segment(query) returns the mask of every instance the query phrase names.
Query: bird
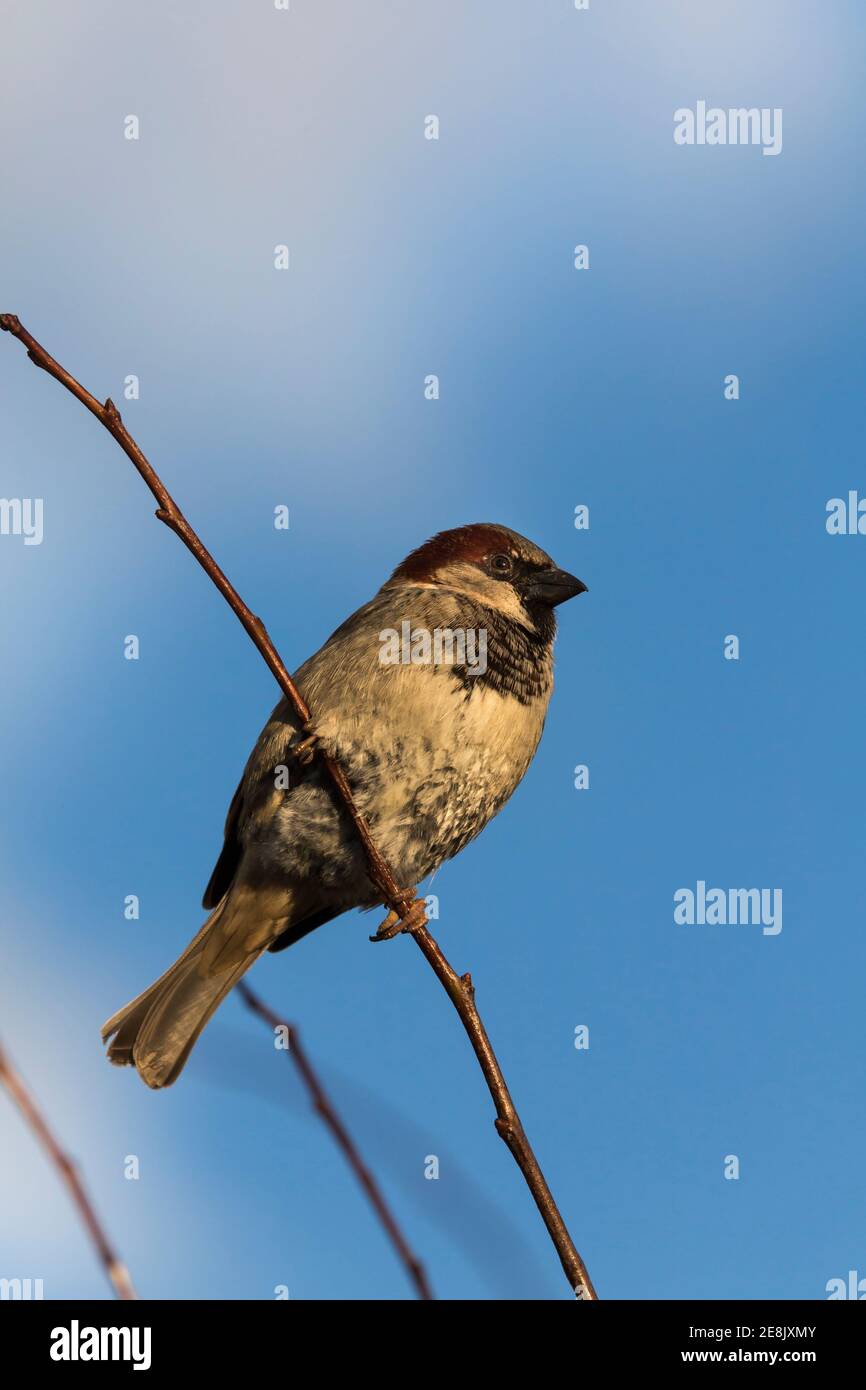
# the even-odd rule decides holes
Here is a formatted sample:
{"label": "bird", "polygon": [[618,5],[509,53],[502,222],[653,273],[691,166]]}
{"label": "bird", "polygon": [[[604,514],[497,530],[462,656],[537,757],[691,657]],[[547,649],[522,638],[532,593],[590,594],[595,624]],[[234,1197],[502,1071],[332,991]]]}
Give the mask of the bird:
{"label": "bird", "polygon": [[[369,602],[350,615],[293,677],[313,717],[305,726],[286,697],[277,704],[258,738],[228,810],[222,848],[202,899],[210,915],[177,961],[158,980],[104,1023],[102,1037],[112,1064],[133,1066],[150,1089],[174,1084],[202,1030],[235,984],[265,951],[279,952],[348,910],[381,906],[382,894],[369,877],[364,848],[317,755],[327,753],[340,764],[374,841],[399,884],[416,885],[467,846],[505,805],[525,774],[539,745],[552,692],[556,607],[588,588],[530,540],[501,524],[473,523],[438,533],[409,553]],[[392,913],[379,931],[385,936],[407,926]]]}

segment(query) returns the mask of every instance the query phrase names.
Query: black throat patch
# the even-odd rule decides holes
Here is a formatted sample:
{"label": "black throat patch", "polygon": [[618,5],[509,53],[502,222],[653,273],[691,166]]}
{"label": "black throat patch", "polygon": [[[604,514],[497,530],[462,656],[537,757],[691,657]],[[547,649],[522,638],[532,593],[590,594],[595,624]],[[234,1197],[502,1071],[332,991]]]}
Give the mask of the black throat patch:
{"label": "black throat patch", "polygon": [[[510,695],[523,704],[529,704],[548,693],[552,677],[551,660],[556,621],[552,612],[544,606],[533,607],[531,615],[536,627],[535,632],[525,628],[494,609],[467,601],[466,615],[460,614],[463,627],[486,633],[484,657],[474,666],[455,664],[452,668],[452,676],[464,689],[468,698],[482,689],[491,689],[502,695]],[[476,656],[481,655],[476,640]]]}

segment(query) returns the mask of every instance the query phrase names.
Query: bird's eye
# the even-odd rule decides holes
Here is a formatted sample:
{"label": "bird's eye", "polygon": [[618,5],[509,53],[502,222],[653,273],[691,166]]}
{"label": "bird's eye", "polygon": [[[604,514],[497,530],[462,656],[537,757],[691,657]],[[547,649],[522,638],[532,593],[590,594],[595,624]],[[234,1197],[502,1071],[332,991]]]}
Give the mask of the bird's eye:
{"label": "bird's eye", "polygon": [[511,573],[513,566],[512,558],[506,554],[497,554],[492,557],[491,564],[492,569],[498,576],[503,576]]}

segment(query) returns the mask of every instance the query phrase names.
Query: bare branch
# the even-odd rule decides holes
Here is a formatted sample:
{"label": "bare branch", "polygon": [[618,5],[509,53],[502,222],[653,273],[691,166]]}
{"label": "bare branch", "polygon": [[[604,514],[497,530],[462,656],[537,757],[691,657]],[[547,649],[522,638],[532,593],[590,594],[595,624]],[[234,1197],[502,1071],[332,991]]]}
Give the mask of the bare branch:
{"label": "bare branch", "polygon": [[[427,929],[424,914],[419,912],[414,889],[399,886],[376,846],[365,821],[356,806],[342,768],[329,754],[319,753],[334,788],[352,820],[366,854],[369,877],[398,922],[410,932],[451,998],[476,1053],[497,1111],[496,1128],[514,1156],[542,1216],[572,1289],[583,1299],[597,1298],[587,1271],[563,1221],[524,1132],[475,1004],[469,976],[457,976]],[[148,460],[123,425],[119,412],[109,398],[103,406],[32,337],[14,314],[0,314],[0,328],[22,341],[32,362],[55,378],[97,417],[128,456],[158,502],[156,516],[179,536],[229,604],[263,657],[302,723],[310,722],[311,713],[269,637],[262,621],[251,612],[182,514]],[[390,926],[381,936],[385,940],[395,930]]]}
{"label": "bare branch", "polygon": [[356,1145],[325,1091],[300,1041],[297,1027],[278,1017],[245,982],[241,981],[235,988],[247,1006],[274,1029],[285,1028],[288,1041],[288,1055],[295,1065],[310,1096],[314,1109],[329,1129],[366,1194],[375,1212],[405,1267],[420,1299],[432,1300],[433,1296],[423,1265],[411,1249],[388,1205],[375,1178],[364,1162]]}
{"label": "bare branch", "polygon": [[572,1240],[526,1135],[475,1002],[475,990],[469,973],[458,976],[429,932],[423,927],[412,933],[413,937],[451,1000],[469,1037],[496,1108],[495,1128],[508,1147],[523,1175],[558,1254],[564,1271],[572,1288],[581,1299],[593,1302],[598,1297],[585,1265]]}
{"label": "bare branch", "polygon": [[13,1066],[4,1050],[0,1045],[0,1084],[4,1085],[16,1105],[57,1170],[61,1180],[67,1188],[118,1298],[124,1300],[133,1300],[137,1298],[128,1270],[112,1248],[81,1182],[74,1164],[55,1138],[20,1075]]}

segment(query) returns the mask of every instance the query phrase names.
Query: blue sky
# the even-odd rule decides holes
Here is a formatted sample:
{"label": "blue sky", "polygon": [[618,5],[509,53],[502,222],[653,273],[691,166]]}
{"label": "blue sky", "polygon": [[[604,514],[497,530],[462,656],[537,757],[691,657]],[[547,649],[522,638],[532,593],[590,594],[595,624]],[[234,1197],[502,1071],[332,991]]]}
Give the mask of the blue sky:
{"label": "blue sky", "polygon": [[[602,1297],[823,1297],[827,1280],[866,1268],[862,1051],[865,537],[826,534],[826,501],[865,488],[862,403],[864,16],[855,3],[601,3],[340,3],[147,5],[13,4],[5,17],[0,308],[11,311],[100,397],[107,394],[293,668],[429,533],[472,520],[496,520],[530,535],[591,590],[562,611],[554,698],[542,747],[521,789],[481,839],[437,876],[440,942],[457,969],[472,969],[480,1006],[537,1154]],[[0,1034],[76,1157],[144,1296],[237,1298],[410,1297],[404,1274],[266,1032],[229,999],[175,1089],[156,1096],[101,1057],[101,1021],[166,967],[196,929],[230,794],[276,692],[267,669],[184,548],[152,519],[152,502],[124,456],[91,418],[5,339],[0,346],[0,496],[44,498],[44,543],[0,535],[2,705]],[[443,1297],[570,1297],[529,1197],[494,1129],[488,1095],[449,1003],[410,941],[370,949],[370,918],[350,915],[255,969],[250,983],[299,1026]],[[47,1297],[104,1297],[104,1281],[65,1198],[10,1106],[0,1104],[0,1276],[43,1277]],[[673,111],[696,103],[783,108],[784,149],[676,146]],[[784,927],[674,925],[673,893],[697,884],[782,889]],[[590,246],[590,270],[573,270],[575,244]],[[140,637],[140,661],[123,660],[126,634]],[[140,400],[122,400],[126,375],[140,377]],[[278,243],[290,246],[290,271],[272,268]],[[288,533],[271,525],[277,504],[291,508]],[[140,921],[123,918],[128,893],[141,897]],[[590,790],[573,789],[576,764],[589,765]],[[574,530],[575,505],[590,507],[590,530]],[[440,400],[423,399],[427,374],[440,376]],[[725,635],[739,636],[739,661],[723,659]],[[426,1155],[440,1156],[440,1180],[424,1180]],[[123,139],[127,114],[139,115],[140,140]],[[440,116],[439,141],[422,136],[429,113]],[[139,1181],[123,1178],[126,1155],[139,1156]],[[589,1050],[573,1048],[576,1025],[589,1026]],[[740,377],[740,399],[723,398],[728,374]]]}

